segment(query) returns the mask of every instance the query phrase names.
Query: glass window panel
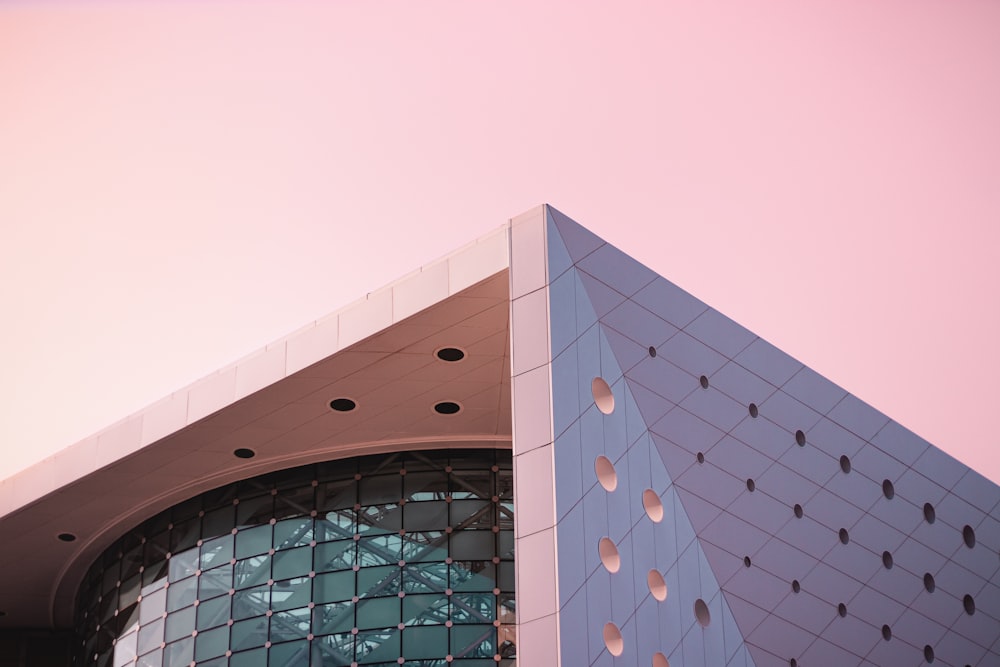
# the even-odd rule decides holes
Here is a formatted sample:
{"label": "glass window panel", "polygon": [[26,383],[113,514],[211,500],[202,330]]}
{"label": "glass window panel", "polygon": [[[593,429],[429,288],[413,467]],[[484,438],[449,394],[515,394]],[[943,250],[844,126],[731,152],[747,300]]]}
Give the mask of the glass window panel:
{"label": "glass window panel", "polygon": [[448,628],[441,626],[426,626],[408,627],[402,633],[402,656],[408,660],[413,660],[435,658],[441,658],[447,652],[448,640]]}
{"label": "glass window panel", "polygon": [[193,660],[194,652],[194,637],[188,637],[165,647],[164,654],[164,667],[188,667]]}
{"label": "glass window panel", "polygon": [[238,620],[263,615],[268,611],[270,604],[270,587],[266,585],[238,591],[233,595],[232,618]]}
{"label": "glass window panel", "polygon": [[196,517],[180,523],[175,523],[173,528],[170,532],[170,550],[171,554],[178,554],[194,547],[200,537],[200,519]]}
{"label": "glass window panel", "polygon": [[196,629],[200,631],[214,627],[226,623],[230,617],[230,610],[231,608],[229,596],[222,596],[206,601],[202,601],[197,608],[197,625]]}
{"label": "glass window panel", "polygon": [[211,569],[228,562],[234,557],[234,537],[231,533],[204,542],[200,548],[199,569],[204,570]]}
{"label": "glass window panel", "polygon": [[446,563],[428,563],[417,565],[408,565],[403,568],[403,588],[406,593],[437,592],[442,592],[449,587],[448,577],[449,567]]}
{"label": "glass window panel", "polygon": [[275,645],[270,648],[268,662],[268,667],[309,667],[309,643],[306,641],[297,641]]}
{"label": "glass window panel", "polygon": [[232,528],[236,525],[236,510],[234,505],[229,500],[229,503],[216,509],[207,512],[203,518],[203,536],[213,537],[217,535],[221,536],[230,532]]}
{"label": "glass window panel", "polygon": [[490,561],[456,561],[452,563],[450,585],[455,591],[492,591],[496,586],[496,576],[494,564]]}
{"label": "glass window panel", "polygon": [[303,480],[304,486],[279,491],[275,498],[274,517],[279,520],[292,517],[309,515],[315,504],[314,499],[314,490],[309,480]]}
{"label": "glass window panel", "polygon": [[475,531],[461,531],[452,534],[450,541],[451,557],[456,560],[485,560],[490,559],[494,556],[495,546],[494,534],[490,531],[479,530]]}
{"label": "glass window panel", "polygon": [[138,653],[142,655],[160,646],[163,640],[164,619],[161,617],[141,626],[139,631],[138,646]]}
{"label": "glass window panel", "polygon": [[495,597],[490,593],[454,593],[451,599],[451,620],[455,623],[491,623],[495,618],[494,612],[496,601]]}
{"label": "glass window panel", "polygon": [[[139,658],[136,664],[140,667],[162,667],[162,659],[163,661],[162,649],[158,648],[154,651],[146,654]],[[98,662],[98,666],[102,663]]]}
{"label": "glass window panel", "polygon": [[362,506],[379,504],[396,503],[403,497],[402,482],[402,477],[397,471],[386,475],[376,475],[363,477],[359,483],[359,502]]}
{"label": "glass window panel", "polygon": [[394,503],[363,506],[357,513],[357,532],[364,534],[371,534],[391,532],[398,532],[402,526],[402,515],[399,505]]}
{"label": "glass window panel", "polygon": [[359,597],[372,597],[392,595],[397,595],[400,590],[400,579],[401,571],[398,566],[384,566],[380,567],[364,568],[359,570],[357,588]]}
{"label": "glass window panel", "polygon": [[137,545],[124,554],[122,561],[122,566],[121,579],[126,580],[139,574],[139,570],[143,563],[143,545]]}
{"label": "glass window panel", "polygon": [[[450,606],[449,598],[442,593],[437,594],[426,594],[408,595],[403,598],[402,622],[408,625],[438,624],[442,625],[449,620]],[[408,655],[404,657],[412,657]]]}
{"label": "glass window panel", "polygon": [[171,582],[167,589],[167,611],[172,612],[176,610],[192,604],[196,598],[198,579],[197,577],[190,577],[184,580]]}
{"label": "glass window panel", "polygon": [[161,617],[166,609],[166,589],[162,588],[158,588],[149,593],[144,593],[139,616],[140,623],[145,624],[151,622],[153,619]]}
{"label": "glass window panel", "polygon": [[189,550],[172,553],[169,562],[169,575],[168,580],[171,582],[178,581],[194,574],[198,566],[198,549],[187,549]]}
{"label": "glass window panel", "polygon": [[407,532],[403,546],[403,560],[410,562],[444,561],[448,557],[447,544],[448,540],[446,532],[439,530],[427,530],[419,532]]}
{"label": "glass window panel", "polygon": [[[492,497],[493,482],[491,473],[487,471],[475,470],[458,472],[456,466],[456,472],[450,476],[451,494],[454,500],[471,499],[488,499]],[[482,466],[481,461],[478,467]]]}
{"label": "glass window panel", "polygon": [[220,595],[227,594],[230,589],[233,588],[233,565],[227,564],[207,571],[203,571],[199,578],[199,599],[206,600]]}
{"label": "glass window panel", "polygon": [[313,596],[313,601],[317,603],[334,602],[351,599],[355,593],[355,574],[353,570],[342,571],[316,575]]}
{"label": "glass window panel", "polygon": [[355,636],[349,632],[345,632],[316,638],[312,643],[313,664],[318,665],[348,665],[353,661],[355,653]]}
{"label": "glass window panel", "polygon": [[448,474],[441,472],[409,472],[403,478],[404,490],[403,497],[410,501],[426,501],[443,500],[448,492]]}
{"label": "glass window panel", "polygon": [[308,604],[311,600],[312,578],[305,576],[275,582],[271,589],[271,609],[277,611],[290,609]]}
{"label": "glass window panel", "polygon": [[365,599],[358,601],[356,615],[356,624],[359,629],[372,629],[398,626],[401,621],[401,600],[397,597]]}
{"label": "glass window panel", "polygon": [[143,587],[154,584],[159,581],[166,581],[167,573],[167,563],[164,559],[145,566],[142,576]]}
{"label": "glass window panel", "polygon": [[274,527],[273,545],[276,550],[308,545],[313,538],[313,517],[297,517],[278,521]]}
{"label": "glass window panel", "polygon": [[317,545],[314,550],[314,571],[319,572],[352,568],[355,562],[355,551],[356,545],[353,540],[340,540],[336,542],[326,542]]}
{"label": "glass window panel", "polygon": [[456,655],[461,655],[465,657],[489,658],[496,654],[495,629],[492,625],[455,625],[450,630],[451,654]]}
{"label": "glass window panel", "polygon": [[312,568],[312,549],[308,546],[278,552],[273,556],[272,579],[285,579],[308,574]]}
{"label": "glass window panel", "polygon": [[195,629],[195,607],[192,606],[182,610],[167,615],[164,636],[164,642],[172,642],[186,636],[190,636]]}
{"label": "glass window panel", "polygon": [[235,548],[235,558],[242,559],[252,556],[266,553],[272,547],[272,527],[268,524],[249,528],[240,529],[236,535]]}
{"label": "glass window panel", "polygon": [[227,667],[228,663],[228,659],[225,657],[218,658],[206,661],[200,661],[197,663],[198,667]]}
{"label": "glass window panel", "polygon": [[141,584],[140,578],[137,573],[136,575],[125,581],[124,580],[119,589],[119,594],[118,607],[123,608],[135,603],[140,592]]}
{"label": "glass window panel", "polygon": [[229,662],[229,667],[266,667],[267,663],[267,649],[263,648],[258,648],[233,654]]}
{"label": "glass window panel", "polygon": [[296,609],[274,613],[271,618],[270,629],[270,640],[274,643],[305,638],[309,633],[311,625],[311,611],[307,606]]}
{"label": "glass window panel", "polygon": [[237,515],[237,527],[263,524],[267,524],[273,514],[273,497],[268,491],[267,495],[261,495],[245,498],[241,496],[240,503],[236,505]]}
{"label": "glass window panel", "polygon": [[113,663],[114,667],[123,667],[127,664],[132,662],[137,655],[137,648],[138,632],[131,632],[123,636],[119,637],[115,645]]}
{"label": "glass window panel", "polygon": [[514,560],[514,535],[513,530],[502,530],[497,536],[497,555],[504,560]]}
{"label": "glass window panel", "polygon": [[323,482],[317,487],[316,502],[316,509],[321,513],[337,510],[352,508],[357,503],[357,483],[352,479]]}
{"label": "glass window panel", "polygon": [[457,528],[491,528],[494,523],[494,504],[488,500],[455,500],[451,504],[451,525]]}
{"label": "glass window panel", "polygon": [[199,662],[205,660],[222,655],[228,650],[229,638],[229,626],[221,626],[221,627],[199,633],[195,638],[195,660]]}
{"label": "glass window panel", "polygon": [[195,517],[202,508],[202,500],[199,495],[174,506],[170,512],[172,521],[175,525],[181,522]]}
{"label": "glass window panel", "polygon": [[318,605],[313,609],[313,635],[323,635],[350,632],[355,625],[354,605],[349,601]]}
{"label": "glass window panel", "polygon": [[508,591],[513,592],[515,584],[515,574],[514,563],[509,561],[504,561],[499,564],[498,569],[499,574],[497,587],[504,591]]}
{"label": "glass window panel", "polygon": [[270,572],[271,557],[266,555],[260,555],[236,562],[234,566],[234,588],[238,589],[266,583],[271,577]]}
{"label": "glass window panel", "polygon": [[375,664],[385,662],[393,662],[399,657],[400,645],[400,637],[398,629],[393,628],[375,632],[358,632],[355,643],[355,651],[356,661],[360,664]]}
{"label": "glass window panel", "polygon": [[448,527],[448,513],[449,503],[442,501],[430,501],[428,502],[415,502],[407,503],[404,507],[404,521],[405,529],[409,532],[428,530],[442,530]]}
{"label": "glass window panel", "polygon": [[268,639],[268,619],[265,615],[258,617],[236,622],[232,625],[232,632],[230,642],[232,650],[237,651],[256,647],[263,646]]}
{"label": "glass window panel", "polygon": [[106,593],[112,591],[116,588],[118,580],[119,570],[117,562],[115,565],[105,570],[102,581],[101,592]]}
{"label": "glass window panel", "polygon": [[358,564],[362,567],[379,565],[396,564],[401,560],[404,538],[397,534],[383,534],[363,537],[358,541]]}
{"label": "glass window panel", "polygon": [[342,509],[321,514],[315,521],[316,541],[321,542],[344,539],[353,537],[356,531],[356,512],[352,509]]}

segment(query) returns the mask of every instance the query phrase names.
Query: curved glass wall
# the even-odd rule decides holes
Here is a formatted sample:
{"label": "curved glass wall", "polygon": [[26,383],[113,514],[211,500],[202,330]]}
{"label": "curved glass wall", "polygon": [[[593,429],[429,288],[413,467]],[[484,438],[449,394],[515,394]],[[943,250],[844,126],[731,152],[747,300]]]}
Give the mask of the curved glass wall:
{"label": "curved glass wall", "polygon": [[324,665],[363,665],[427,667],[515,665],[513,491],[510,451],[488,450],[442,450],[373,456],[309,465],[252,478],[202,494],[152,518],[115,542],[89,570],[78,595],[77,622],[80,642],[74,665],[108,667],[256,667]]}

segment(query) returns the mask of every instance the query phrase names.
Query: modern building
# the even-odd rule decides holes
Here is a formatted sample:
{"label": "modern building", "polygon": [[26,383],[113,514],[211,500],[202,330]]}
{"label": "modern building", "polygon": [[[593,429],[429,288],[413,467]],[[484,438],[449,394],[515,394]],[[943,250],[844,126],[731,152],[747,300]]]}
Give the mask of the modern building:
{"label": "modern building", "polygon": [[1000,488],[548,206],[542,205],[492,233],[0,483],[0,665],[265,667],[306,665],[768,667],[1000,665]]}

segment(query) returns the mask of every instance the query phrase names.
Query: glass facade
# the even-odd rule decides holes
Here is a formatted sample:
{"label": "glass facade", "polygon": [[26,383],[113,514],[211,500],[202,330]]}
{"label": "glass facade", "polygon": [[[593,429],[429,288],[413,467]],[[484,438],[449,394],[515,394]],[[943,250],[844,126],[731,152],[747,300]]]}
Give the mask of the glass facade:
{"label": "glass facade", "polygon": [[244,667],[330,665],[487,666],[516,664],[514,577],[513,484],[509,450],[438,450],[363,457],[293,468],[234,483],[197,496],[152,518],[119,539],[91,566],[80,589],[77,605],[78,651],[73,665],[108,667]]}

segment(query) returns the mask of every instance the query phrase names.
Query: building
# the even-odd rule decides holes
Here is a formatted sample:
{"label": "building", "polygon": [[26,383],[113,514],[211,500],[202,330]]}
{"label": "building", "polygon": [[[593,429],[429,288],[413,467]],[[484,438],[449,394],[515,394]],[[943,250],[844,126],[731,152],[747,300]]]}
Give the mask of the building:
{"label": "building", "polygon": [[546,205],[516,218],[497,231],[0,483],[0,629],[1,665],[147,665],[233,667],[273,665],[550,666],[745,667],[879,665],[1000,665],[1000,488]]}

